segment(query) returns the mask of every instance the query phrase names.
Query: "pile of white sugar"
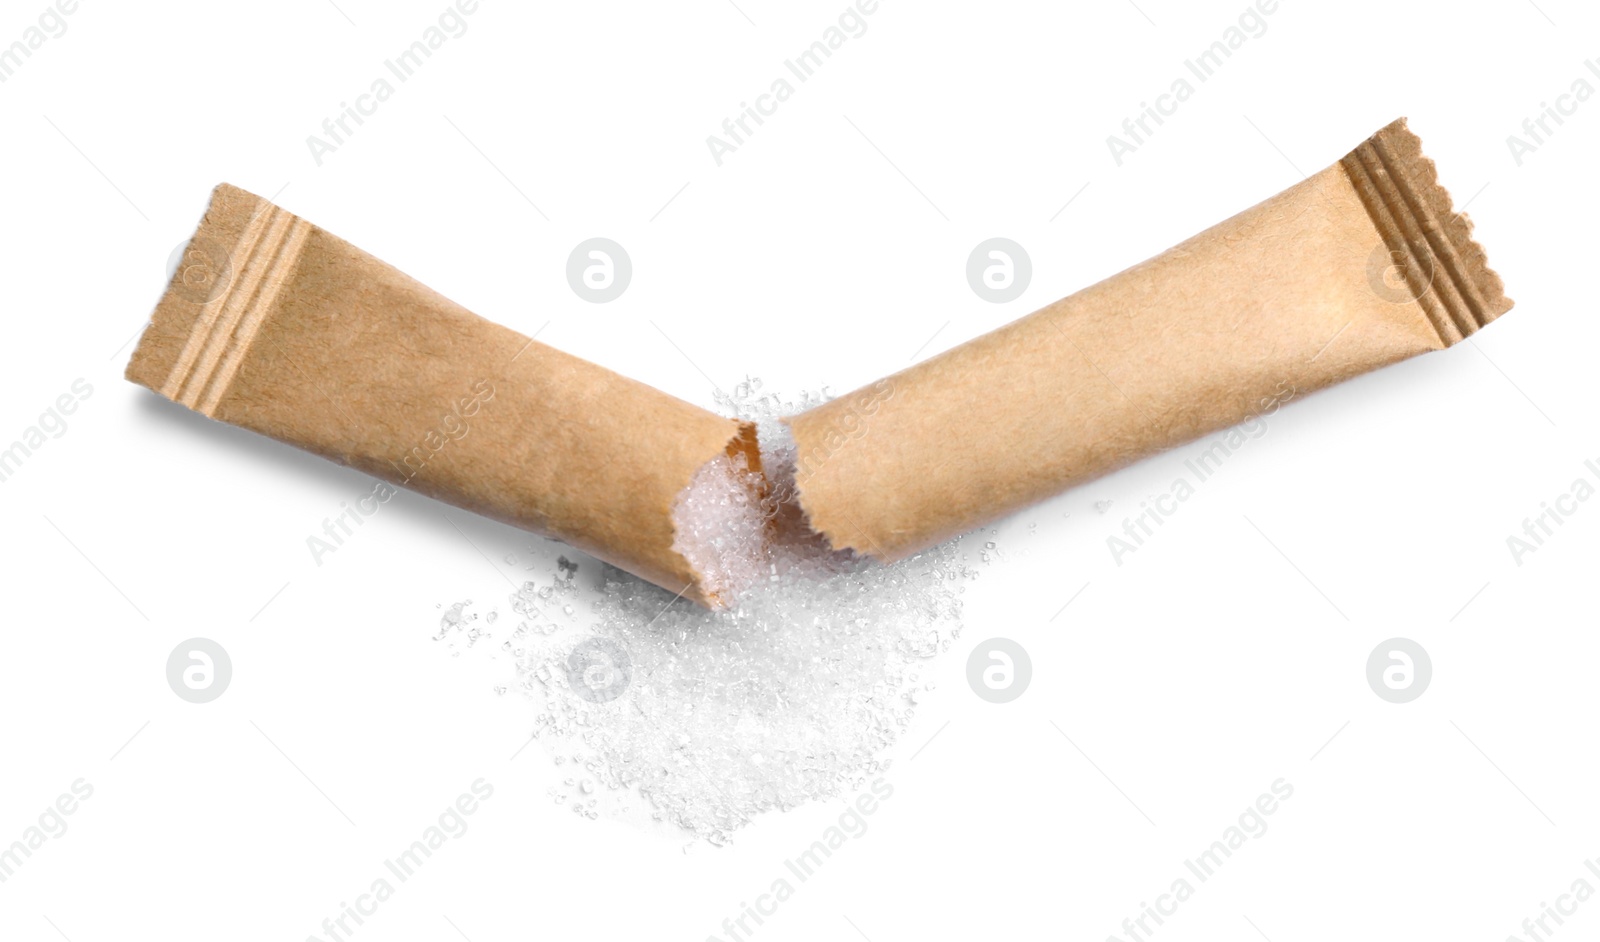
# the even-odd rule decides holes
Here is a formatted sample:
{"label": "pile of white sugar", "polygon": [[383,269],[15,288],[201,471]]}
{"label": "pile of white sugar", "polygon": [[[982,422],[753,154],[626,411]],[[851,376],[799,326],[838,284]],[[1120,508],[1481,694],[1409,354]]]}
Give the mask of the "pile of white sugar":
{"label": "pile of white sugar", "polygon": [[[516,656],[518,684],[537,706],[533,733],[572,775],[552,797],[591,818],[599,813],[596,795],[637,795],[653,816],[719,844],[758,814],[856,790],[886,766],[886,752],[905,734],[927,689],[926,664],[960,635],[963,583],[976,577],[954,541],[891,566],[831,550],[806,527],[793,502],[792,444],[777,417],[816,403],[816,396],[792,404],[760,391],[760,380],[748,380],[718,402],[732,415],[759,423],[763,466],[776,482],[767,494],[739,458],[720,458],[701,471],[677,507],[678,550],[704,573],[728,608],[715,613],[608,566],[593,585],[582,584],[565,558],[543,585],[529,581],[511,602],[520,623],[502,649]],[[471,631],[457,606],[441,624],[441,638]]]}

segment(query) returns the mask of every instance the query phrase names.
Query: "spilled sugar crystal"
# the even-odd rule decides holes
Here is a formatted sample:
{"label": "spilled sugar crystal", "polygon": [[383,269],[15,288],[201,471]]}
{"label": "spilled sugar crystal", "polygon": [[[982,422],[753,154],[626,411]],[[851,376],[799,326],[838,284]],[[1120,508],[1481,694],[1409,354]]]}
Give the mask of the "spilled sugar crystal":
{"label": "spilled sugar crystal", "polygon": [[675,539],[673,547],[701,576],[701,585],[707,597],[725,604],[740,595],[766,571],[766,535],[771,509],[762,498],[762,474],[748,466],[746,456],[723,454],[701,467],[674,506]]}
{"label": "spilled sugar crystal", "polygon": [[[953,541],[890,566],[830,548],[808,528],[795,500],[794,447],[778,417],[819,403],[819,395],[793,403],[760,391],[760,380],[749,380],[718,400],[724,411],[757,424],[767,486],[737,458],[718,458],[699,472],[676,506],[677,550],[699,570],[726,607],[713,612],[602,563],[589,583],[576,579],[578,567],[563,556],[544,584],[528,582],[510,600],[522,623],[507,642],[517,654],[517,682],[535,705],[534,731],[560,766],[569,758],[583,770],[580,795],[639,792],[652,819],[676,825],[717,846],[758,815],[848,793],[887,767],[886,751],[904,735],[931,686],[920,677],[930,659],[948,649],[960,632],[963,583],[977,576]],[[599,816],[592,798],[574,810],[589,818]],[[446,632],[467,621],[459,612],[441,628]],[[571,793],[551,791],[559,804]]]}

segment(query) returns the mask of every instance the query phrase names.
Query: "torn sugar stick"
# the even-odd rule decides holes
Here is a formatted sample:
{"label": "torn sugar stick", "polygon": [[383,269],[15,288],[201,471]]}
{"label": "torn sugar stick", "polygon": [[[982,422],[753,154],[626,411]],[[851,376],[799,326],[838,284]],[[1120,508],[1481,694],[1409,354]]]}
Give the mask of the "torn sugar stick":
{"label": "torn sugar stick", "polygon": [[1452,346],[1512,307],[1462,214],[1456,212],[1403,118],[1383,129],[1335,165],[1151,260],[955,349],[792,418],[799,499],[812,527],[833,545],[887,560],[898,559],[1149,455],[1229,427],[1296,397],[1415,355]]}
{"label": "torn sugar stick", "polygon": [[255,195],[220,185],[127,368],[127,378],[208,416],[255,431],[450,503],[562,541],[704,605],[720,601],[674,545],[673,505],[701,468],[723,455],[757,471],[760,463],[752,426],[726,419],[478,317],[346,242]]}

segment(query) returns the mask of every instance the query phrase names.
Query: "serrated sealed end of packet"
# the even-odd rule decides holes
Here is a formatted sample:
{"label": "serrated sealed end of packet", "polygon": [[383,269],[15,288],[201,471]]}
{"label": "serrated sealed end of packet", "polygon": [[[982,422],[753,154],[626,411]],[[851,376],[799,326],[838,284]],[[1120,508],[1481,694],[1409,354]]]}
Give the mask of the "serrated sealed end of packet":
{"label": "serrated sealed end of packet", "polygon": [[753,425],[724,418],[472,314],[391,266],[252,193],[225,184],[218,188],[127,367],[126,378],[217,420],[247,428],[440,500],[564,542],[695,602],[715,606],[721,599],[700,571],[675,547],[674,506],[702,468],[723,460],[759,474],[760,458]]}
{"label": "serrated sealed end of packet", "polygon": [[1473,238],[1473,224],[1465,212],[1456,210],[1447,190],[1439,183],[1435,163],[1423,154],[1421,141],[1402,117],[1384,128],[1340,161],[1388,250],[1388,265],[1376,274],[1398,299],[1413,298],[1447,347],[1466,338],[1512,308],[1514,302],[1505,295],[1501,278],[1488,265],[1486,253]]}
{"label": "serrated sealed end of packet", "polygon": [[[1165,252],[1060,301],[867,387],[788,419],[802,464],[797,497],[811,527],[832,546],[892,562],[1151,455],[1267,417],[1297,398],[1407,358],[1448,348],[1512,307],[1463,213],[1458,212],[1404,119],[1392,123],[1324,170]],[[1209,455],[1230,453],[1226,437],[1219,437]]]}
{"label": "serrated sealed end of packet", "polygon": [[[291,269],[304,245],[310,225],[242,189],[223,184],[216,188],[202,222],[184,250],[172,278],[126,368],[125,377],[208,416],[217,404],[208,391],[226,386],[226,382],[213,383],[225,358],[234,369],[252,331],[259,328],[260,316],[242,317],[247,311],[256,316],[271,303],[270,297],[256,304],[257,290],[264,284],[270,292],[282,285],[285,265]],[[236,277],[250,285],[235,285]],[[288,246],[288,258],[281,251]]]}

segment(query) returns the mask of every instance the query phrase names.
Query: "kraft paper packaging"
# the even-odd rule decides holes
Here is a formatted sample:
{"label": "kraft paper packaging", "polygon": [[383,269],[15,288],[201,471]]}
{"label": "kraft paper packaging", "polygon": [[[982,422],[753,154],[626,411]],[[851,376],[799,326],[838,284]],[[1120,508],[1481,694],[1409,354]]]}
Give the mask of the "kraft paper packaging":
{"label": "kraft paper packaging", "polygon": [[689,563],[674,550],[673,505],[699,468],[720,455],[742,453],[753,468],[760,468],[752,426],[725,419],[476,316],[386,264],[255,195],[225,184],[214,191],[211,203],[127,368],[127,378],[212,418],[261,433],[453,504],[559,540],[702,604],[716,604]]}
{"label": "kraft paper packaging", "polygon": [[1153,259],[957,348],[788,420],[797,446],[796,483],[808,522],[835,547],[894,561],[1141,458],[1275,410],[1281,403],[1411,356],[1452,346],[1512,306],[1477,245],[1403,118],[1383,129],[1333,166]]}

